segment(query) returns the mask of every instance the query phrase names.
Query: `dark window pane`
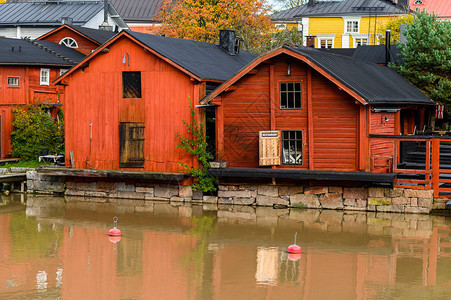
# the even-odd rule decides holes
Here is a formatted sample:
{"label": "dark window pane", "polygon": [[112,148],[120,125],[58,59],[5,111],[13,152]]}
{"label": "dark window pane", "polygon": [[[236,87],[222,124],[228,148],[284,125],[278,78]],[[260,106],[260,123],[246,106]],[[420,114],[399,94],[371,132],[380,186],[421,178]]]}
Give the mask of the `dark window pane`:
{"label": "dark window pane", "polygon": [[288,83],[280,83],[280,105],[281,109],[299,109],[302,107],[301,98],[302,100],[301,93],[301,83],[299,82],[290,82]]}
{"label": "dark window pane", "polygon": [[123,72],[123,98],[141,98],[141,72]]}
{"label": "dark window pane", "polygon": [[282,131],[282,146],[283,164],[302,164],[302,131]]}

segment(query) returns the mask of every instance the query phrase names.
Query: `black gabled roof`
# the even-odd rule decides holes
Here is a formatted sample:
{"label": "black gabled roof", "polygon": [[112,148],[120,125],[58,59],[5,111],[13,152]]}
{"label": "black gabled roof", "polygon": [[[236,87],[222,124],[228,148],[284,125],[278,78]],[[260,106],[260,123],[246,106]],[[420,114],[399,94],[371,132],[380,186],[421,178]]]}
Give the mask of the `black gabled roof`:
{"label": "black gabled roof", "polygon": [[319,51],[313,48],[303,47],[296,47],[285,45],[282,47],[304,56],[317,65],[360,96],[370,104],[394,104],[398,105],[405,104],[433,104],[435,103],[417,88],[391,68],[366,61],[346,56]]}
{"label": "black gabled roof", "polygon": [[337,54],[348,56],[353,56],[356,48],[315,48],[321,51]]}
{"label": "black gabled roof", "polygon": [[18,39],[4,38],[0,37],[0,65],[30,65],[53,66],[72,66],[75,64],[63,58],[49,52],[25,40]]}
{"label": "black gabled roof", "polygon": [[315,5],[309,6],[306,2],[306,4],[276,13],[271,16],[271,21],[293,21],[297,18],[307,17],[330,16],[362,16],[371,14],[371,16],[380,15],[393,15],[406,14],[406,11],[398,7],[390,0],[351,0],[323,1],[319,0]]}
{"label": "black gabled roof", "polygon": [[69,27],[71,27],[75,30],[86,36],[99,43],[99,44],[103,44],[104,43],[116,35],[116,33],[115,32],[96,29],[88,28],[80,26],[73,25]]}
{"label": "black gabled roof", "polygon": [[149,34],[127,31],[127,33],[138,40],[145,45],[201,79],[224,81],[228,79],[238,72],[241,68],[249,63],[257,57],[258,55],[243,51],[240,51],[238,55],[233,56],[227,53],[215,44],[190,40],[173,38]]}
{"label": "black gabled roof", "polygon": [[55,52],[57,56],[59,55],[64,57],[68,59],[76,64],[82,60],[86,57],[86,55],[72,48],[67,47],[50,41],[40,40],[35,40],[31,42],[37,45],[40,45],[51,51]]}
{"label": "black gabled roof", "polygon": [[[352,57],[372,62],[378,64],[386,64],[385,45],[366,45],[364,46],[359,46],[356,48]],[[399,57],[400,51],[395,45],[390,45],[390,62],[397,63],[402,63],[402,59]]]}

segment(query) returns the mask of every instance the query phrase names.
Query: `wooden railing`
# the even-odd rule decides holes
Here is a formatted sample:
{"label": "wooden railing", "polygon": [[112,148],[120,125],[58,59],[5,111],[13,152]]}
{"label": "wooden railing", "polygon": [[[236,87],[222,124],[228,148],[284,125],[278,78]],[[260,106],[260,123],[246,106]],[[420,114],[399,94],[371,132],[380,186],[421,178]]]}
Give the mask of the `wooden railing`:
{"label": "wooden railing", "polygon": [[[451,137],[437,136],[422,136],[418,135],[406,136],[382,135],[370,135],[370,166],[371,172],[381,172],[398,173],[395,183],[395,187],[408,187],[414,189],[434,190],[434,197],[447,198],[451,198]],[[412,162],[407,160],[407,152],[403,152],[408,144],[414,144],[418,147],[424,148],[424,152],[418,152],[419,163]],[[444,160],[449,154],[450,162]],[[445,152],[447,146],[450,152]]]}

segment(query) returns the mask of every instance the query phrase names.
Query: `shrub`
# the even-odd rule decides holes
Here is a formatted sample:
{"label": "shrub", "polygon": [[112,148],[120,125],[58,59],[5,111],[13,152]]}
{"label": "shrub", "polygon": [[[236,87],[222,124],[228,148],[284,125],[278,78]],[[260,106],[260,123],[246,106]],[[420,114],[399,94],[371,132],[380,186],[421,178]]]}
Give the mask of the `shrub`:
{"label": "shrub", "polygon": [[13,110],[14,119],[12,124],[13,126],[13,130],[11,134],[12,156],[25,160],[36,159],[42,149],[48,149],[52,153],[59,153],[64,149],[63,142],[63,134],[64,126],[59,126],[46,111],[47,107],[41,104],[32,104],[27,106],[21,106]]}

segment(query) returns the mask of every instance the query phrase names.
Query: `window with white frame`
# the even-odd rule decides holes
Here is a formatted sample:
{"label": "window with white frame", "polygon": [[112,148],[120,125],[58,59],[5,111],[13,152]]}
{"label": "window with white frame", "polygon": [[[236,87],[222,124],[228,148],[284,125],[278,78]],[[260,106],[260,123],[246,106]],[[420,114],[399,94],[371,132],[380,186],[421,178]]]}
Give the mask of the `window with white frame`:
{"label": "window with white frame", "polygon": [[282,164],[298,165],[302,165],[303,161],[302,156],[302,134],[303,136],[301,129],[296,131],[282,131]]}
{"label": "window with white frame", "polygon": [[66,73],[69,69],[61,68],[60,71],[60,76]]}
{"label": "window with white frame", "polygon": [[41,68],[40,75],[40,85],[49,85],[50,77],[50,69]]}
{"label": "window with white frame", "polygon": [[320,42],[320,48],[332,48],[333,42],[333,40],[331,39],[322,39],[318,42]]}
{"label": "window with white frame", "polygon": [[423,3],[423,1],[421,0],[415,0],[414,5],[422,5]]}
{"label": "window with white frame", "polygon": [[69,37],[65,37],[58,43],[60,44],[70,48],[78,48],[78,44],[77,43],[73,38]]}
{"label": "window with white frame", "polygon": [[354,21],[355,20],[351,21],[346,21],[346,32],[349,33],[355,33],[359,32],[359,21]]}
{"label": "window with white frame", "polygon": [[368,39],[366,38],[358,38],[354,40],[356,41],[355,42],[356,46],[368,45]]}
{"label": "window with white frame", "polygon": [[19,77],[8,77],[8,86],[11,87],[19,87]]}

